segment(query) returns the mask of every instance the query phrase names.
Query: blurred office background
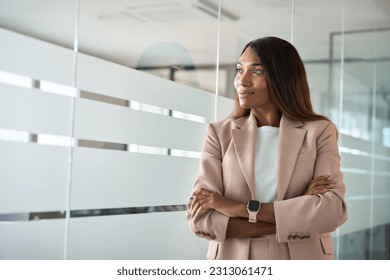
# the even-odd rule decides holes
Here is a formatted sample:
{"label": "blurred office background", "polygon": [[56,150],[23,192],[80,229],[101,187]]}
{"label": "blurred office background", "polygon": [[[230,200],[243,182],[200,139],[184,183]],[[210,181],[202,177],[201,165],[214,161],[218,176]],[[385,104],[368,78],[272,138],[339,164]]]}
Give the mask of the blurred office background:
{"label": "blurred office background", "polygon": [[380,0],[94,0],[0,0],[0,259],[205,259],[208,242],[193,235],[188,229],[185,218],[187,198],[191,192],[207,123],[228,116],[233,106],[235,65],[244,44],[253,39],[265,36],[278,36],[291,42],[297,47],[306,66],[314,106],[317,111],[330,117],[338,126],[340,133],[339,144],[347,192],[349,220],[333,234],[337,259],[390,259],[390,0]]}

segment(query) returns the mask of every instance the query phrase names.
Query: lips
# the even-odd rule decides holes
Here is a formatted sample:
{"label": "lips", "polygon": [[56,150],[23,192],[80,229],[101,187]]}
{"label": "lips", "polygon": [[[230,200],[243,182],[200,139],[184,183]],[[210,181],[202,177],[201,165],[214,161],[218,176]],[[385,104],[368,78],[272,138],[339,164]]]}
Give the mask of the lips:
{"label": "lips", "polygon": [[245,98],[253,94],[253,92],[238,92],[239,97],[241,98]]}

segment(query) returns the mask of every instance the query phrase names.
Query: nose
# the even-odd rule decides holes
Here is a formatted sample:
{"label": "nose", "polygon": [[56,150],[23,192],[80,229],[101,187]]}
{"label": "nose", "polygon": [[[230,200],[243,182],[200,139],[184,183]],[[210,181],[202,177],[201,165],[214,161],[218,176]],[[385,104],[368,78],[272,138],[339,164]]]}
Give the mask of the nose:
{"label": "nose", "polygon": [[236,78],[237,85],[242,86],[250,86],[252,82],[250,74],[246,71],[242,73],[237,75]]}

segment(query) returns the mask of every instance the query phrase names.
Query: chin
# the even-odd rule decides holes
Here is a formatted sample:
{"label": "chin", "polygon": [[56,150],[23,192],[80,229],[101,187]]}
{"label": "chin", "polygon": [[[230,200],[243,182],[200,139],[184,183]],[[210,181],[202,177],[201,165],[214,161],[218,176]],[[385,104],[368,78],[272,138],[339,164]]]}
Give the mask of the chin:
{"label": "chin", "polygon": [[240,107],[243,109],[249,109],[252,107],[248,106],[245,102],[239,102]]}

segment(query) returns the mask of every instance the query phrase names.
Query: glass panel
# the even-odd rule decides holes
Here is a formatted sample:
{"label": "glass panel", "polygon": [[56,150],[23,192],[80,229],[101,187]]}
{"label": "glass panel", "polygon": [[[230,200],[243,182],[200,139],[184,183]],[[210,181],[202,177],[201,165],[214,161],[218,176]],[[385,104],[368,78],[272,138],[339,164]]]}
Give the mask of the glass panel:
{"label": "glass panel", "polygon": [[70,224],[69,247],[69,259],[123,259],[127,260],[132,259],[151,260],[168,259],[205,259],[208,243],[206,240],[199,238],[192,234],[188,234],[189,230],[185,217],[185,213],[181,212],[175,213],[162,213],[127,215],[111,216],[88,218],[76,218],[72,219]]}
{"label": "glass panel", "polygon": [[[360,167],[353,168],[353,164],[346,166],[346,178],[350,178],[348,188],[352,190],[346,194],[350,207],[349,220],[342,229],[349,232],[347,236],[340,237],[340,253],[340,258],[357,259],[361,258],[368,259],[388,258],[388,235],[387,226],[390,222],[388,214],[390,193],[387,182],[390,176],[390,150],[386,146],[386,130],[389,124],[389,104],[386,99],[386,92],[390,89],[387,71],[389,71],[389,56],[388,45],[390,38],[390,29],[382,27],[383,22],[388,22],[389,5],[383,1],[360,1],[344,0],[344,6],[345,26],[344,37],[340,34],[335,37],[335,42],[344,42],[339,55],[343,58],[342,80],[343,86],[340,120],[340,130],[343,134],[351,136],[344,142],[341,138],[344,148],[351,148],[348,153],[359,153],[364,155],[361,159],[369,169]],[[346,247],[345,242],[352,242],[358,235],[363,239],[365,251],[356,250],[354,255]],[[367,190],[365,196],[355,190],[364,188]],[[352,172],[357,174],[363,180],[354,180]],[[370,214],[362,217],[362,211]],[[356,146],[353,142],[362,143]]]}
{"label": "glass panel", "polygon": [[33,133],[47,133],[56,135],[69,136],[71,131],[71,116],[72,100],[68,97],[51,94],[47,94],[35,89],[27,89],[14,86],[4,85],[0,83],[1,100],[0,105],[0,129],[4,129],[25,131]]}
{"label": "glass panel", "polygon": [[[311,95],[312,103],[315,111],[328,117],[338,123],[337,112],[339,108],[340,84],[340,58],[339,54],[340,46],[340,42],[334,44],[334,37],[342,31],[342,1],[337,0],[321,1],[315,4],[304,0],[295,0],[295,15],[294,44],[304,62],[307,74]],[[320,13],[315,11],[321,11]]]}
{"label": "glass panel", "polygon": [[168,109],[204,117],[209,121],[214,115],[214,95],[203,91],[180,84],[171,82],[121,65],[109,62],[93,57],[80,54],[78,58],[77,80],[79,89],[82,90],[81,96],[86,98],[84,90],[89,94],[91,99],[91,95],[95,94],[96,100],[105,102],[103,98],[112,97],[119,99],[120,103],[115,104],[129,107],[129,102],[133,109],[143,109],[135,106],[134,101],[140,103],[159,107],[163,114]]}
{"label": "glass panel", "polygon": [[0,141],[0,154],[2,155],[0,161],[0,213],[25,213],[41,211],[49,211],[64,210],[66,207],[66,191],[68,182],[69,168],[69,148],[32,144],[34,143],[20,143],[5,141]]}
{"label": "glass panel", "polygon": [[186,204],[191,191],[191,187],[198,168],[198,159],[163,155],[151,155],[140,153],[133,153],[100,149],[76,148],[74,152],[73,181],[71,199],[71,209],[94,209],[128,207],[136,207],[156,205],[175,205]]}
{"label": "glass panel", "polygon": [[216,1],[204,0],[191,1],[185,0],[158,0],[108,1],[82,0],[80,8],[80,27],[79,48],[80,52],[94,56],[129,67],[147,72],[164,78],[212,92],[215,86],[215,65],[217,18],[217,8]]}
{"label": "glass panel", "polygon": [[[365,259],[370,258],[370,235],[372,224],[372,162],[372,120],[374,88],[374,78],[375,70],[372,61],[374,56],[375,36],[373,32],[363,30],[359,31],[357,27],[358,22],[353,18],[361,13],[360,9],[356,11],[356,15],[352,15],[352,4],[345,1],[345,29],[344,34],[335,34],[334,44],[342,44],[334,56],[339,57],[343,60],[341,72],[342,78],[339,118],[339,131],[343,134],[341,138],[341,146],[353,149],[368,156],[360,157],[355,161],[366,164],[358,166],[348,160],[351,156],[351,152],[343,155],[343,163],[348,191],[346,197],[349,208],[349,217],[347,222],[341,229],[341,234],[346,234],[346,237],[339,237],[340,246],[339,259]],[[363,243],[367,251],[360,250],[357,246],[359,238]],[[349,135],[348,141],[344,141],[344,135]],[[365,193],[356,191],[365,188]],[[349,241],[350,248],[346,248]],[[363,145],[354,144],[358,142]]]}
{"label": "glass panel", "polygon": [[[133,144],[156,147],[194,151],[200,151],[206,129],[205,124],[157,114],[135,110],[129,108],[82,99],[78,99],[76,108],[75,137],[80,139],[102,141],[123,144]],[[91,119],[89,116],[95,116]]]}
{"label": "glass panel", "polygon": [[386,28],[380,29],[375,32],[376,45],[375,48],[376,55],[375,60],[375,88],[374,117],[373,127],[374,133],[374,152],[376,155],[372,162],[374,171],[373,178],[373,219],[372,223],[375,227],[371,233],[371,259],[390,259],[389,229],[390,223],[390,163],[390,147],[389,143],[390,111],[390,51],[389,47],[390,41],[390,27]]}
{"label": "glass panel", "polygon": [[[65,213],[67,205],[67,192],[69,185],[70,148],[72,144],[71,126],[73,97],[77,94],[74,89],[74,55],[73,51],[76,1],[52,0],[0,0],[0,39],[1,43],[0,60],[0,118],[0,154],[2,155],[0,165],[0,191],[1,195],[0,208],[1,219],[0,224],[0,259],[61,259],[65,257],[66,221],[63,216],[55,216],[57,212]],[[14,220],[31,220],[40,217],[51,219],[57,217],[58,220],[18,222]]]}
{"label": "glass panel", "polygon": [[64,256],[65,219],[59,220],[50,220],[26,222],[0,222],[0,246],[1,250],[0,257],[1,260],[55,260],[62,259]]}

